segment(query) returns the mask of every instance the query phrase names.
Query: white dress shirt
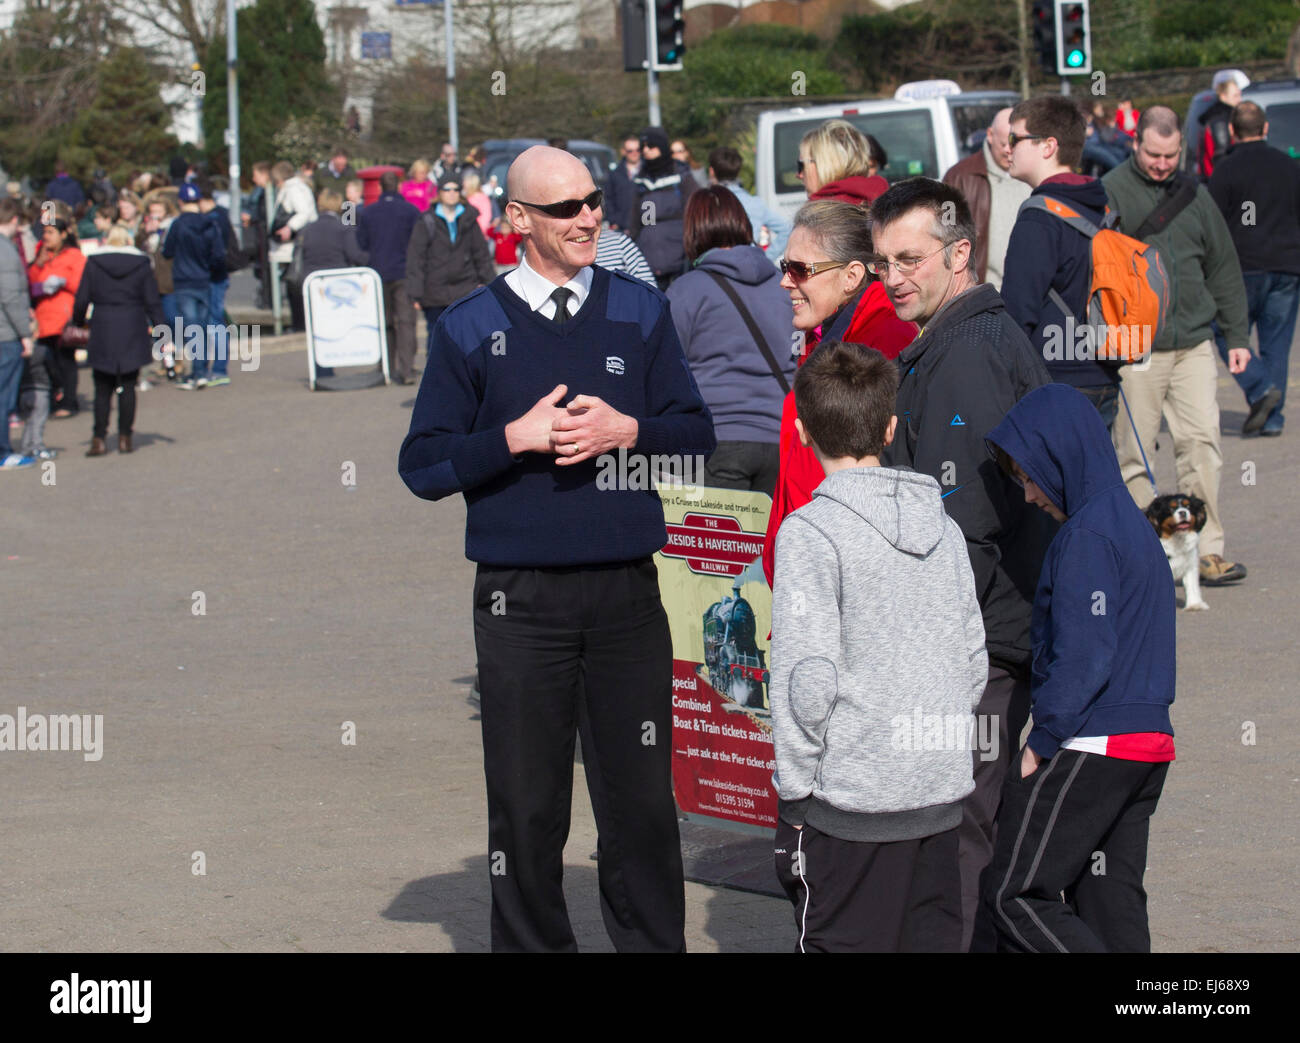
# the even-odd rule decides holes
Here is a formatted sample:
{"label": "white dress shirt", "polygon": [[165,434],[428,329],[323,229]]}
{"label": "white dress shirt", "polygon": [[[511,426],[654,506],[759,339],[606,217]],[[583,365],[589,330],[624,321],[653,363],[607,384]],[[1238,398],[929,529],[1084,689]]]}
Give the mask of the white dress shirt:
{"label": "white dress shirt", "polygon": [[[556,304],[551,298],[558,286],[532,269],[528,264],[526,253],[521,259],[519,265],[505,276],[506,285],[534,311],[539,313],[543,318],[554,321]],[[590,265],[580,269],[574,278],[562,285],[574,295],[568,300],[568,317],[573,317],[582,306],[590,292],[594,276]]]}

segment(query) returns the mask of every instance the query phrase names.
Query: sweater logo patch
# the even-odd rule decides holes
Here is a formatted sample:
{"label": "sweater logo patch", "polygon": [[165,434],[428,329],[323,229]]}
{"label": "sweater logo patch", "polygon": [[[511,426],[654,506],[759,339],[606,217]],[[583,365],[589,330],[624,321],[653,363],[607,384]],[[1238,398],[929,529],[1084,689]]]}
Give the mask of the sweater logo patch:
{"label": "sweater logo patch", "polygon": [[625,364],[623,359],[617,356],[607,356],[605,360],[605,367],[608,373],[619,375],[623,375],[625,371]]}
{"label": "sweater logo patch", "polygon": [[966,426],[965,421],[960,416],[960,414],[955,414],[949,426]]}

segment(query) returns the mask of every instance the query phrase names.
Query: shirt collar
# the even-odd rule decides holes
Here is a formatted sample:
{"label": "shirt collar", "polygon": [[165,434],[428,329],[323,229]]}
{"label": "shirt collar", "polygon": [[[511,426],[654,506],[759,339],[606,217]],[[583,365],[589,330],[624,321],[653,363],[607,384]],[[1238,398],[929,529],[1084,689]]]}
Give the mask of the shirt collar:
{"label": "shirt collar", "polygon": [[[528,265],[526,251],[518,266],[505,278],[508,286],[529,305],[530,310],[537,311],[549,302],[558,285],[539,274]],[[588,266],[580,269],[575,277],[562,285],[573,292],[576,304],[570,309],[573,314],[582,307],[593,283],[594,274],[592,267]]]}

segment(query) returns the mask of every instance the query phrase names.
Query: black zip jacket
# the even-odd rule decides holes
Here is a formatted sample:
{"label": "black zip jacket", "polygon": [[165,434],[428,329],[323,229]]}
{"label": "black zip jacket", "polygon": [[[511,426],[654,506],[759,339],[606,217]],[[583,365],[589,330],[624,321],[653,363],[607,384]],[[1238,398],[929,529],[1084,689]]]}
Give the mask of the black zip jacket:
{"label": "black zip jacket", "polygon": [[406,293],[424,308],[450,305],[480,286],[490,283],[496,276],[487,241],[479,227],[476,211],[466,203],[456,219],[456,237],[453,243],[445,220],[435,212],[437,203],[414,224],[407,250]]}
{"label": "black zip jacket", "polygon": [[999,293],[990,284],[981,284],[953,299],[925,327],[921,335],[899,356],[900,382],[896,407],[898,427],[894,443],[885,449],[880,461],[886,466],[912,468],[939,480],[948,514],[957,522],[966,540],[986,633],[986,646],[992,663],[1019,669],[1029,664],[1029,631],[1033,600],[1044,556],[1057,526],[1045,513],[1024,501],[1023,490],[999,469],[986,447],[985,438],[1022,396],[1050,381],[1044,362],[1007,311]]}

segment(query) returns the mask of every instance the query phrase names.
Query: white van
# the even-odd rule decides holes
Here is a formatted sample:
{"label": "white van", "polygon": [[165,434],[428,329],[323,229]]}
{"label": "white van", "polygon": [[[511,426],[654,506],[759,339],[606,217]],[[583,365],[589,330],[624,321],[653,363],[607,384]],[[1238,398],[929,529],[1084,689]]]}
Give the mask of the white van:
{"label": "white van", "polygon": [[886,151],[889,163],[881,173],[891,183],[914,175],[939,179],[950,167],[982,145],[983,133],[998,110],[1018,103],[1019,95],[1010,91],[964,92],[950,79],[904,84],[892,98],[761,112],[757,120],[756,195],[791,218],[807,197],[797,174],[798,147],[803,135],[829,119],[842,118],[875,137]]}

